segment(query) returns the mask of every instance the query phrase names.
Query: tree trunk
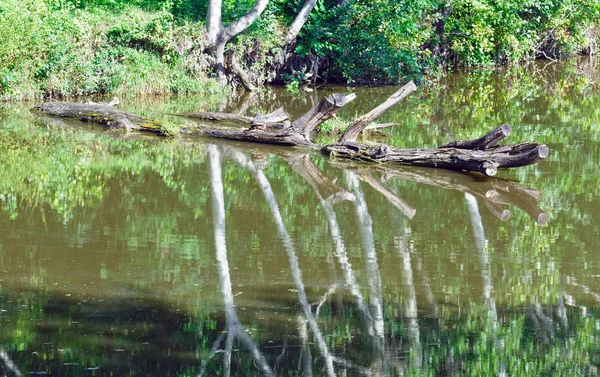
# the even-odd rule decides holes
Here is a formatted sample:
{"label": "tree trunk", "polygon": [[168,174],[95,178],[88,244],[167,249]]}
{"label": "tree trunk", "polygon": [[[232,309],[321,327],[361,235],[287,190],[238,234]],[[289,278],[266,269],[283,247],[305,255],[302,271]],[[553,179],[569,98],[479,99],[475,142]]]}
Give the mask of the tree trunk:
{"label": "tree trunk", "polygon": [[265,115],[257,114],[253,117],[237,114],[218,112],[194,112],[174,114],[168,114],[172,115],[211,121],[227,121],[257,126],[259,125],[270,126],[281,129],[283,127],[283,123],[289,118],[283,109],[284,108],[279,108],[271,113]]}
{"label": "tree trunk", "polygon": [[[261,15],[269,1],[270,0],[257,0],[253,7],[243,16],[234,22],[225,27],[222,25],[222,0],[209,0],[206,22],[207,40],[207,48],[209,52],[215,59],[214,68],[220,83],[225,85],[227,71],[225,67],[225,46],[231,39],[239,34],[249,27]],[[229,72],[239,77],[241,81],[247,90],[255,90],[254,86],[250,83],[245,74],[240,75],[241,70],[237,64],[233,64],[233,69]]]}
{"label": "tree trunk", "polygon": [[355,99],[356,95],[352,94],[347,96],[338,93],[334,93],[324,98],[315,106],[292,124],[292,128],[303,135],[308,141],[310,137],[310,134],[316,127],[332,117],[344,106],[351,101]]}
{"label": "tree trunk", "polygon": [[532,143],[524,143],[515,145],[492,148],[484,151],[449,148],[396,149],[382,145],[375,147],[353,142],[341,142],[321,148],[324,153],[335,157],[341,157],[373,162],[444,168],[448,169],[474,171],[480,172],[488,176],[496,175],[498,168],[524,166],[536,163],[548,155],[548,146]]}

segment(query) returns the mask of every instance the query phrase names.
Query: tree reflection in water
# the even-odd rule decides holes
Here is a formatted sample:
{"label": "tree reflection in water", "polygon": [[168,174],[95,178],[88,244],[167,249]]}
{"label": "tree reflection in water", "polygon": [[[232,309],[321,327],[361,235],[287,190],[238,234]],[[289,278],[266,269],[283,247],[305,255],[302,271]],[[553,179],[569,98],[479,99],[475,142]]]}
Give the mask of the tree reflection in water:
{"label": "tree reflection in water", "polygon": [[[416,170],[379,167],[370,170],[354,165],[342,167],[351,193],[329,178],[311,160],[309,155],[284,151],[280,155],[313,189],[327,220],[338,264],[343,272],[343,284],[333,284],[316,304],[314,311],[308,299],[293,241],[286,227],[270,183],[262,169],[264,162],[257,166],[245,152],[229,147],[219,147],[212,145],[207,148],[210,167],[216,249],[222,293],[225,305],[227,333],[223,364],[227,375],[231,368],[231,350],[234,337],[239,337],[265,375],[273,375],[273,370],[247,334],[243,330],[235,311],[231,289],[225,241],[225,221],[223,191],[220,168],[221,155],[226,156],[248,171],[258,184],[270,211],[278,235],[286,252],[301,312],[297,316],[299,337],[302,342],[301,363],[304,375],[312,375],[314,359],[310,351],[309,330],[314,339],[325,366],[324,372],[330,376],[336,375],[335,364],[344,370],[350,368],[361,374],[382,375],[403,374],[423,366],[423,349],[413,268],[415,262],[422,279],[428,303],[435,315],[439,313],[427,275],[423,273],[421,257],[412,258],[412,230],[399,218],[394,239],[401,261],[402,280],[405,288],[404,313],[406,334],[410,342],[410,354],[406,364],[398,362],[397,353],[386,342],[384,303],[381,279],[375,246],[372,221],[360,183],[361,180],[367,183],[410,220],[418,211],[408,205],[391,190],[372,176],[372,172],[384,174],[383,182],[393,177],[460,191],[465,195],[481,269],[484,296],[492,337],[496,333],[499,325],[493,291],[489,257],[482,222],[475,195],[481,198],[494,215],[505,221],[510,217],[508,210],[497,205],[514,204],[532,215],[540,224],[546,220],[537,206],[541,196],[538,191],[523,187],[515,183],[492,179],[486,186],[469,175],[425,169]],[[332,354],[317,321],[322,306],[331,296],[343,287],[349,292],[363,321],[366,331],[372,338],[374,363],[369,366],[362,366],[350,360]],[[367,301],[363,295],[348,257],[333,204],[345,200],[354,202],[365,265]],[[220,336],[215,343],[210,357],[216,352],[224,336]],[[454,362],[451,354],[445,364]],[[504,373],[505,367],[501,363],[500,374]],[[534,199],[527,202],[523,196]],[[539,309],[534,312],[539,316]]]}

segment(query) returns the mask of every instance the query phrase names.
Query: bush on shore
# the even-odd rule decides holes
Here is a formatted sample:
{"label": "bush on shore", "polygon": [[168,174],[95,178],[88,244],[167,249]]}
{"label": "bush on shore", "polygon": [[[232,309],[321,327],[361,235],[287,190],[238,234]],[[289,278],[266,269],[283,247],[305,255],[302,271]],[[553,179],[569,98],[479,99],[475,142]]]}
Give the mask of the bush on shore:
{"label": "bush on shore", "polygon": [[[254,80],[263,83],[274,79],[302,81],[309,77],[308,70],[316,65],[318,76],[332,82],[366,84],[392,84],[419,77],[436,67],[487,66],[538,58],[556,59],[579,53],[595,53],[599,33],[600,3],[593,0],[427,0],[345,0],[320,0],[300,34],[290,64],[275,64],[275,56],[281,52],[284,32],[304,0],[272,0],[259,20],[233,41],[239,60]],[[207,0],[0,0],[0,100],[104,94],[122,95],[213,92],[225,90],[212,78],[211,59],[205,52],[204,20],[207,8]],[[233,21],[249,10],[255,0],[223,0],[224,23]]]}

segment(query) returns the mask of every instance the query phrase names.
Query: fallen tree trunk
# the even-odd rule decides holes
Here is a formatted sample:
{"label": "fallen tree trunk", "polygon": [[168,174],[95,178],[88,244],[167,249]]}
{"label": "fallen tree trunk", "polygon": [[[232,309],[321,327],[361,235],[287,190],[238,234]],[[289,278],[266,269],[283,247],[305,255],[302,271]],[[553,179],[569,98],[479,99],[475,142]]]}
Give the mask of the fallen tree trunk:
{"label": "fallen tree trunk", "polygon": [[[504,125],[475,140],[461,140],[443,144],[438,148],[397,149],[383,144],[376,146],[358,143],[355,139],[381,114],[416,90],[415,84],[410,82],[398,90],[380,105],[350,124],[339,142],[325,146],[315,145],[310,139],[311,133],[323,122],[333,117],[344,106],[356,98],[354,94],[345,95],[336,93],[324,97],[310,110],[290,124],[282,108],[266,115],[258,114],[253,118],[237,114],[219,113],[187,113],[174,115],[199,118],[206,120],[228,120],[251,125],[246,130],[202,129],[185,129],[186,133],[233,140],[287,146],[299,146],[318,149],[323,153],[333,157],[339,157],[372,162],[431,167],[478,172],[488,176],[495,176],[499,168],[508,168],[524,166],[536,163],[546,157],[549,151],[547,146],[533,142],[502,146],[495,145],[511,133],[510,126]],[[36,106],[36,109],[47,114],[104,124],[110,127],[123,128],[129,130],[145,130],[160,133],[165,133],[160,123],[118,110],[106,104],[83,104],[52,102]]]}
{"label": "fallen tree trunk", "polygon": [[336,93],[323,98],[318,104],[294,122],[291,127],[278,132],[271,132],[253,129],[242,131],[206,130],[201,133],[206,136],[243,141],[291,146],[303,146],[318,149],[323,153],[333,157],[339,157],[372,162],[431,167],[478,172],[488,176],[494,176],[500,168],[518,167],[533,164],[545,158],[549,151],[547,146],[532,142],[502,146],[495,145],[510,134],[511,130],[510,126],[504,124],[478,139],[456,141],[444,144],[438,148],[397,149],[384,145],[373,146],[356,142],[356,137],[370,125],[378,116],[416,90],[415,84],[411,82],[401,88],[380,105],[351,123],[339,142],[325,146],[314,145],[310,140],[310,135],[313,130],[326,120],[334,116],[339,109],[356,97],[352,94],[347,96]]}
{"label": "fallen tree trunk", "polygon": [[524,166],[536,163],[548,155],[548,148],[544,145],[540,145],[536,143],[525,143],[488,149],[483,151],[454,148],[429,148],[401,149],[391,148],[385,145],[371,146],[354,142],[340,142],[323,147],[321,152],[333,156],[375,162],[441,168],[457,170],[475,171],[480,172],[488,176],[494,176],[499,168]]}
{"label": "fallen tree trunk", "polygon": [[34,107],[34,110],[39,111],[46,114],[63,118],[74,119],[88,122],[101,124],[111,128],[142,131],[147,131],[159,134],[166,134],[165,130],[160,123],[153,120],[119,110],[105,103],[91,103],[53,102],[46,102]]}
{"label": "fallen tree trunk", "polygon": [[194,112],[171,114],[170,115],[178,116],[196,119],[212,121],[228,121],[257,126],[265,126],[282,125],[288,118],[288,117],[283,108],[279,108],[267,115],[257,114],[253,117],[237,114],[218,112]]}

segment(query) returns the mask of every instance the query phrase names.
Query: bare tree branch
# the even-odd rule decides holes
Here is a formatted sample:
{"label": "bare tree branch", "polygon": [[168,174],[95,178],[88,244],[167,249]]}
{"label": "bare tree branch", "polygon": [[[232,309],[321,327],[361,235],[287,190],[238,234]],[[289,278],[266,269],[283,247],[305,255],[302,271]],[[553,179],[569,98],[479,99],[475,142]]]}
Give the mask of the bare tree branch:
{"label": "bare tree branch", "polygon": [[245,15],[241,17],[236,21],[232,23],[225,27],[223,32],[224,34],[225,42],[229,41],[229,40],[242,32],[246,29],[253,23],[254,23],[263,12],[267,5],[270,0],[257,0],[255,4]]}
{"label": "bare tree branch", "polygon": [[285,43],[289,45],[295,40],[299,32],[306,22],[312,10],[316,4],[317,0],[306,0],[303,6],[290,26],[286,34],[285,39]]}

